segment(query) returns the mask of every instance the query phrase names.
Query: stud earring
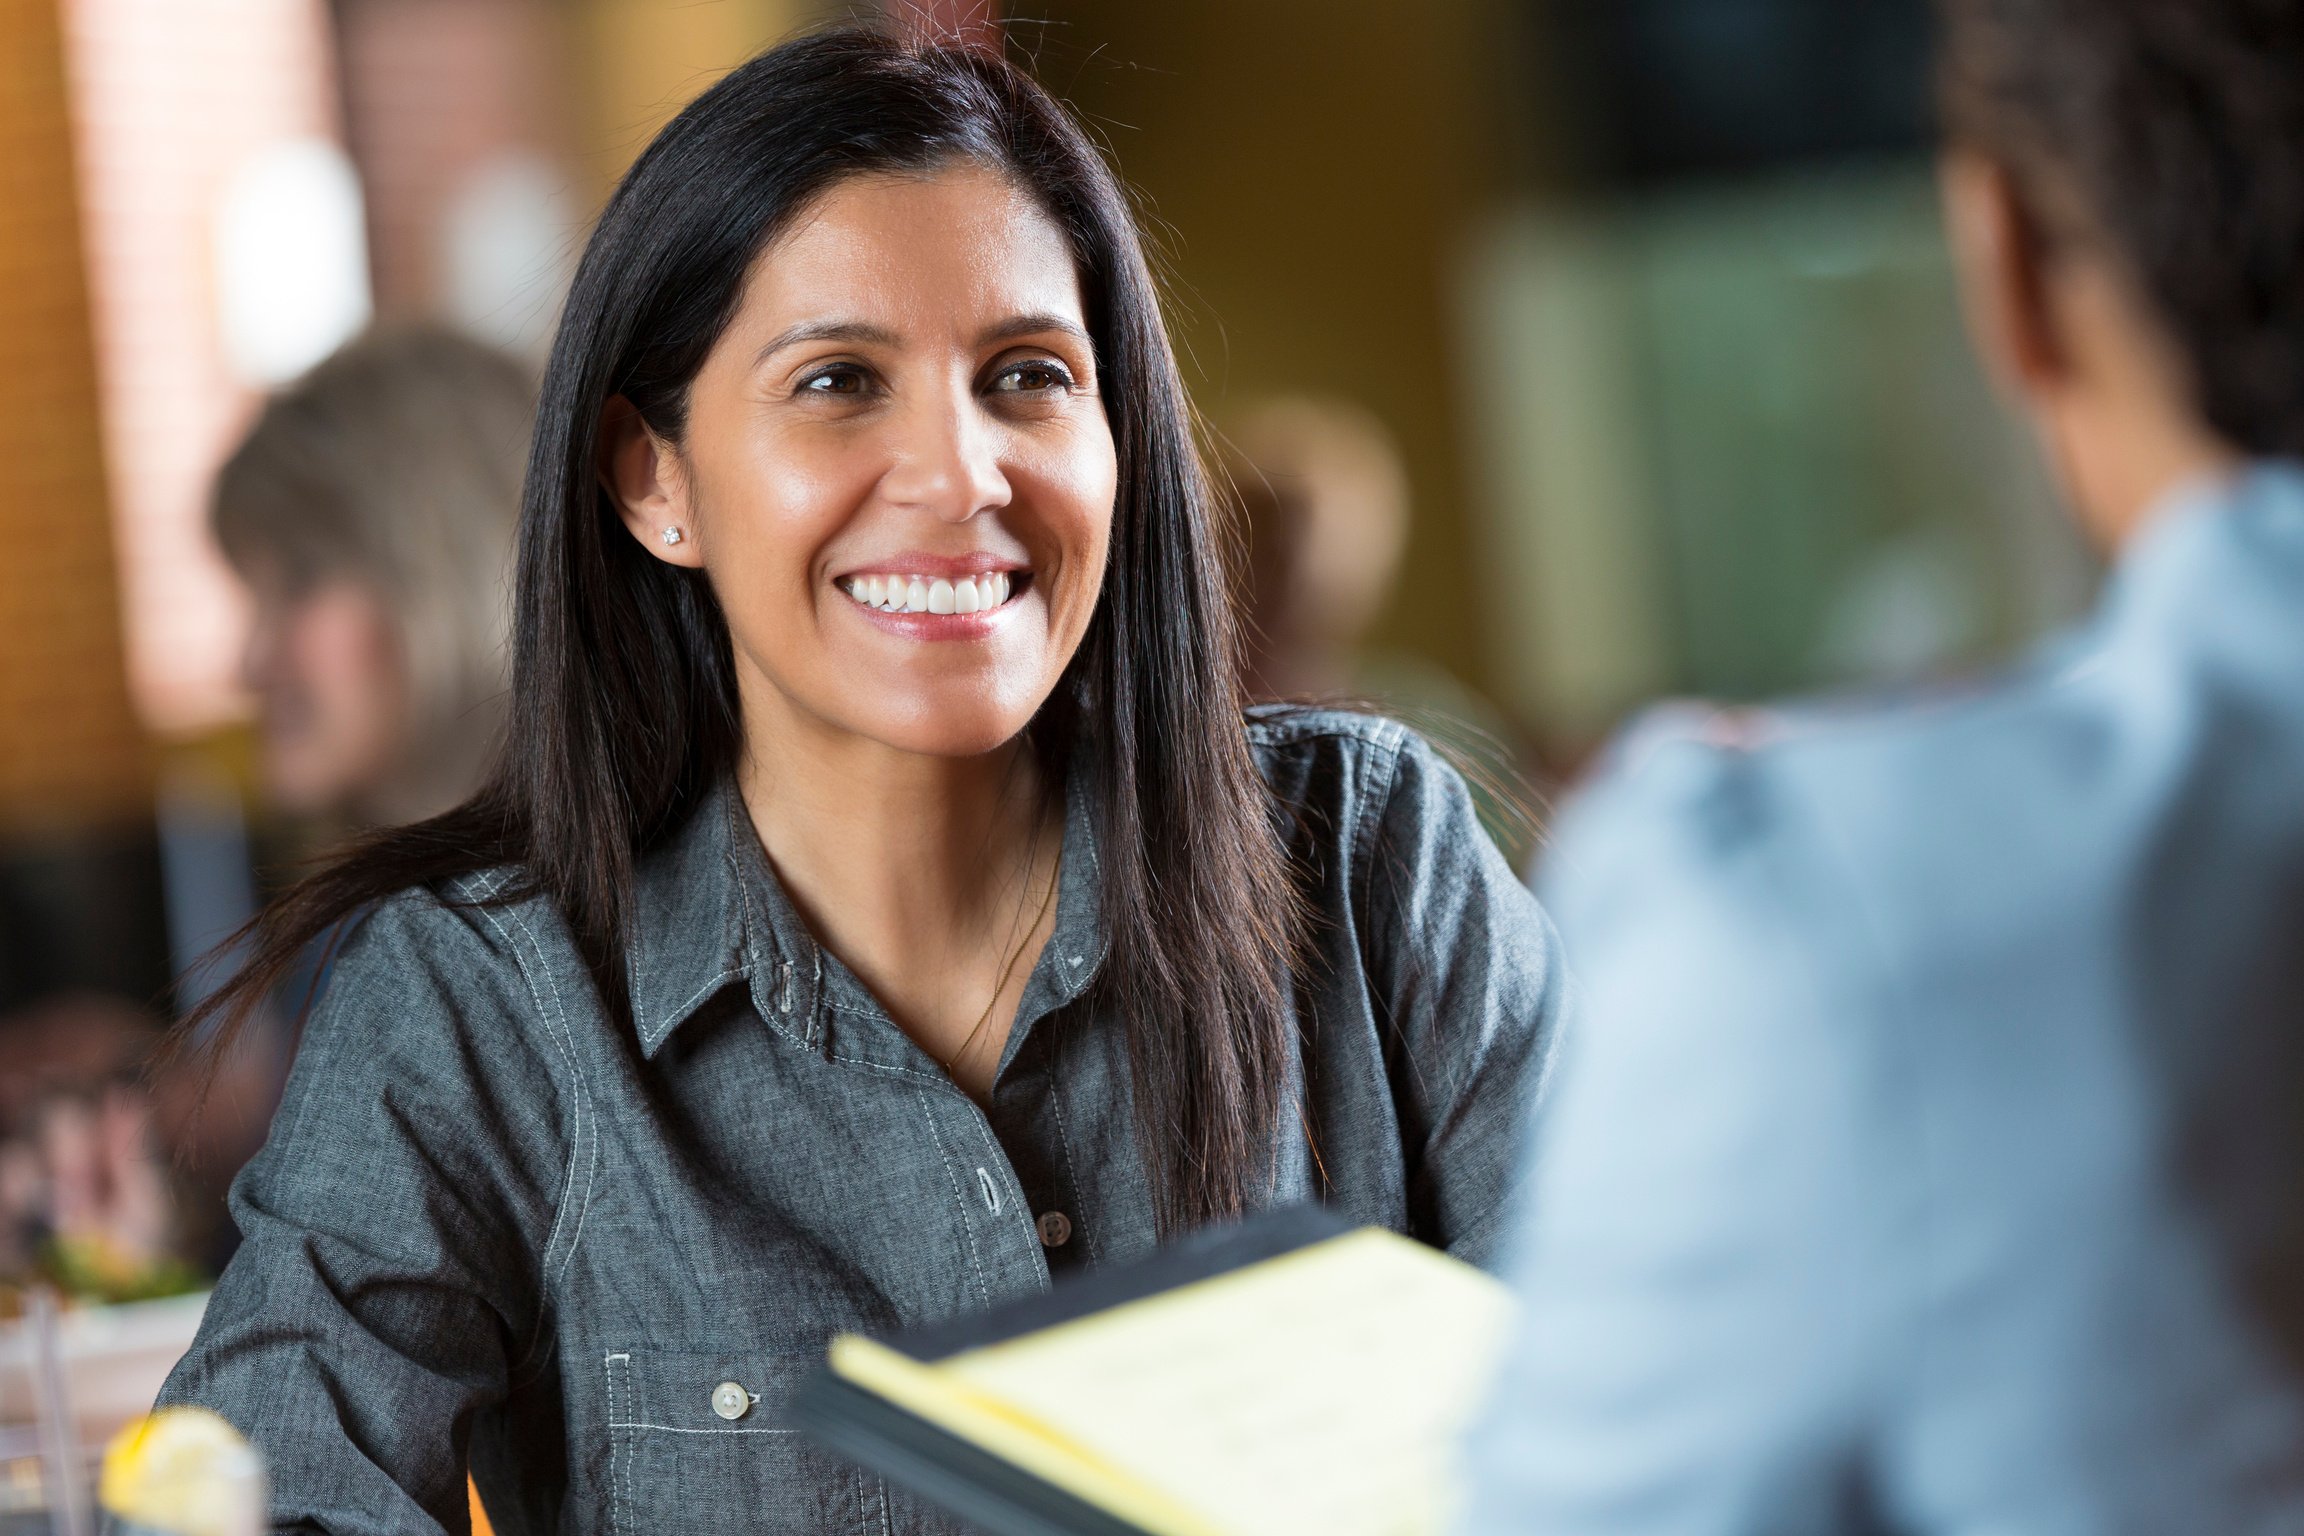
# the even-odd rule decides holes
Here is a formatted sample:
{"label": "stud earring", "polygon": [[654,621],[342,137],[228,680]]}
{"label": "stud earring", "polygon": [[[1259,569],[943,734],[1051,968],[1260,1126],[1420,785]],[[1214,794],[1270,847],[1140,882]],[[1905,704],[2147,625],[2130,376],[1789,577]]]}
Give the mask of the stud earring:
{"label": "stud earring", "polygon": [[667,526],[662,531],[661,537],[666,546],[675,546],[683,542],[684,536],[683,530],[677,526]]}

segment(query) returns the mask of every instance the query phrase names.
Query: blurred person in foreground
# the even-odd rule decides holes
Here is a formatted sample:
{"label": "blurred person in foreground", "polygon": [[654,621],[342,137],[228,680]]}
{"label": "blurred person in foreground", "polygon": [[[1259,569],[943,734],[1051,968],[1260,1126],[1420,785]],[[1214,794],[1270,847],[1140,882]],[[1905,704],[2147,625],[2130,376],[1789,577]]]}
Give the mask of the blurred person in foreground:
{"label": "blurred person in foreground", "polygon": [[272,400],[219,475],[211,513],[216,537],[251,594],[253,617],[243,659],[243,678],[258,700],[265,790],[276,810],[362,828],[414,821],[459,803],[477,786],[497,734],[507,676],[510,560],[536,392],[523,364],[445,329],[423,326],[380,330],[350,344]]}
{"label": "blurred person in foreground", "polygon": [[2094,619],[1989,688],[1891,706],[1668,716],[1633,732],[1566,822],[1545,877],[1590,1009],[1567,1035],[1544,1110],[1515,1269],[1527,1316],[1476,1444],[1470,1531],[1556,1533],[2304,1531],[2304,467],[2304,6],[2293,0],[1948,0],[1943,7],[1946,214],[1978,344],[2051,458],[2073,512],[2117,567]]}
{"label": "blurred person in foreground", "polygon": [[1427,657],[1370,643],[1370,634],[1395,591],[1411,525],[1411,486],[1397,442],[1381,420],[1348,401],[1308,396],[1281,396],[1260,401],[1235,420],[1226,436],[1223,480],[1235,508],[1246,546],[1243,637],[1248,689],[1256,700],[1360,704],[1404,720],[1437,744],[1467,777],[1481,821],[1515,867],[1524,867],[1534,847],[1515,732],[1496,707]]}

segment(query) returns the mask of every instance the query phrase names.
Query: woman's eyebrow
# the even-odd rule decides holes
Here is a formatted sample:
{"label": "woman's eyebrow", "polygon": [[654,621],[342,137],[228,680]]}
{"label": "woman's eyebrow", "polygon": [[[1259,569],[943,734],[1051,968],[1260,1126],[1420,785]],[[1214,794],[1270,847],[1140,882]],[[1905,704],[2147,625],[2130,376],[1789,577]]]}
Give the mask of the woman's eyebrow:
{"label": "woman's eyebrow", "polygon": [[1055,313],[1031,313],[1013,316],[996,324],[985,332],[982,338],[984,344],[1054,331],[1069,335],[1084,343],[1092,344],[1092,339],[1078,323]]}
{"label": "woman's eyebrow", "polygon": [[861,321],[830,320],[801,322],[788,328],[771,339],[756,353],[755,364],[763,363],[779,351],[799,343],[829,341],[894,347],[900,343],[896,333],[884,327]]}

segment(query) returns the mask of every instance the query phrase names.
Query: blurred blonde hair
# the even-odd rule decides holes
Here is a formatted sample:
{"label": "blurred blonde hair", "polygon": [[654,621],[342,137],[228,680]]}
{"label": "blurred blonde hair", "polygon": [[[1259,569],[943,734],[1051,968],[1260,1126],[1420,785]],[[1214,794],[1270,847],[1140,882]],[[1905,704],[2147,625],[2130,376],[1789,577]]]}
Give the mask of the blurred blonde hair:
{"label": "blurred blonde hair", "polygon": [[380,329],[352,342],[270,400],[218,476],[212,502],[212,527],[229,560],[244,572],[257,563],[271,563],[294,590],[345,578],[371,589],[393,618],[408,671],[412,732],[401,757],[416,799],[446,805],[468,794],[483,766],[509,673],[510,564],[537,391],[526,367],[508,355],[442,327],[416,325]]}

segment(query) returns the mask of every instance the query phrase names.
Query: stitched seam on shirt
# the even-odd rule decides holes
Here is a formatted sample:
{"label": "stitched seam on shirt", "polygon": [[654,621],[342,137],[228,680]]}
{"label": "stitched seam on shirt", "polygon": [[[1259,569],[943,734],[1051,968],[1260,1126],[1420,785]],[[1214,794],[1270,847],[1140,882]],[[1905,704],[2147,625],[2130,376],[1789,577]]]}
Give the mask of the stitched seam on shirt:
{"label": "stitched seam on shirt", "polygon": [[644,937],[638,925],[634,925],[630,942],[625,955],[626,995],[636,1033],[645,1039],[648,1032],[644,1016],[644,1008],[640,978],[644,963]]}
{"label": "stitched seam on shirt", "polygon": [[[1371,797],[1361,812],[1362,825],[1355,833],[1357,877],[1361,890],[1355,907],[1354,942],[1360,952],[1379,1062],[1383,1064],[1390,1106],[1398,1123],[1401,1086],[1391,1077],[1392,1045],[1396,1039],[1409,1077],[1420,1087],[1424,1081],[1421,1065],[1407,1049],[1407,1033],[1388,987],[1394,977],[1384,975],[1385,989],[1376,985],[1379,972],[1368,951],[1371,923],[1375,916],[1376,850],[1382,836],[1384,818],[1398,792],[1402,755],[1411,738],[1405,727],[1398,727],[1388,741],[1370,742],[1371,748],[1388,752],[1389,764],[1382,793]],[[1404,1176],[1411,1175],[1404,1143],[1401,1170]]]}
{"label": "stitched seam on shirt", "polygon": [[[554,1220],[540,1259],[540,1268],[546,1271],[548,1301],[550,1256],[565,1217],[567,1205],[574,1192],[576,1161],[583,1141],[583,1104],[587,1095],[570,1045],[551,1029],[551,1017],[518,950],[518,945],[492,908],[482,905],[476,907],[508,948],[540,1018],[568,1066],[578,1091],[571,1111],[574,1118],[562,1194],[555,1207]],[[542,1336],[544,1308],[540,1308],[536,1331],[518,1369],[528,1365]],[[483,902],[493,899],[503,887],[502,878],[490,876],[490,883],[479,899]]]}
{"label": "stitched seam on shirt", "polygon": [[[1102,886],[1101,859],[1092,816],[1088,810],[1085,790],[1076,776],[1067,784],[1067,796],[1078,801],[1083,840],[1089,861],[1092,884],[1100,891]],[[1097,896],[1099,915],[1096,925],[1093,953],[1099,968],[1109,952],[1110,940],[1101,917],[1101,897]],[[1067,964],[1064,973],[1070,992],[1064,995],[1064,1002],[1068,1003],[1086,989],[1079,981],[1077,968]],[[1055,936],[1052,928],[1049,946],[1053,950]],[[1070,957],[1060,954],[1057,958],[1069,961]]]}
{"label": "stitched seam on shirt", "polygon": [[[539,1306],[534,1332],[525,1353],[508,1374],[508,1388],[525,1384],[542,1348],[551,1304],[551,1253],[566,1217],[568,1201],[574,1193],[576,1162],[584,1146],[585,1127],[584,1110],[589,1103],[589,1087],[577,1061],[564,1015],[558,1015],[559,1032],[551,1030],[556,1014],[547,1008],[516,942],[493,909],[481,905],[478,909],[510,950],[538,1014],[567,1063],[576,1090],[569,1158],[561,1197],[539,1262],[545,1279],[543,1304]],[[588,1158],[584,1204],[588,1207],[597,1160],[597,1138],[595,1129],[592,1156]],[[526,923],[515,914],[509,914],[543,964],[542,953]],[[490,887],[483,899],[491,899],[503,886],[500,880]],[[573,1257],[576,1238],[571,1237],[566,1257]],[[556,980],[553,984],[555,1004],[559,1001]],[[579,1209],[577,1235],[581,1232],[582,1213]]]}
{"label": "stitched seam on shirt", "polygon": [[702,1428],[670,1426],[641,1421],[617,1420],[611,1422],[608,1427],[613,1430],[642,1430],[680,1434],[705,1435],[787,1435],[797,1433],[795,1429],[770,1427],[742,1428]]}
{"label": "stitched seam on shirt", "polygon": [[[1068,1045],[1060,1039],[1055,1050],[1049,1097],[1053,1108],[1068,1182],[1072,1186],[1074,1208],[1078,1209],[1084,1197],[1074,1164],[1062,1102],[1062,1090],[1065,1079],[1063,1064]],[[1080,1225],[1091,1263],[1100,1262],[1095,1223],[1084,1222]]]}
{"label": "stitched seam on shirt", "polygon": [[[757,944],[756,929],[762,925],[754,910],[751,896],[741,868],[737,865],[735,852],[732,846],[725,853],[744,912],[746,921],[746,944],[748,949]],[[771,1030],[805,1049],[810,1044],[806,1036],[794,1034],[777,1022],[773,1008],[762,1013],[763,1021]],[[777,952],[780,960],[782,949],[778,947]]]}
{"label": "stitched seam on shirt", "polygon": [[611,1437],[609,1466],[611,1523],[615,1531],[623,1533],[629,1530],[623,1490],[624,1480],[619,1468],[619,1461],[628,1461],[630,1449],[629,1436],[620,1444],[613,1432],[616,1427],[617,1381],[614,1363],[622,1361],[629,1372],[630,1358],[629,1353],[607,1353],[603,1360],[609,1408]]}
{"label": "stitched seam on shirt", "polygon": [[1075,782],[1069,788],[1069,794],[1078,801],[1080,812],[1079,820],[1083,831],[1083,840],[1089,859],[1092,873],[1100,884],[1101,880],[1101,862],[1093,821],[1085,802],[1085,791]]}
{"label": "stitched seam on shirt", "polygon": [[966,1199],[957,1170],[935,1121],[933,1109],[924,1091],[916,1090],[922,1111],[947,1172],[955,1199],[955,1209],[961,1222],[980,1299],[986,1306],[991,1303],[966,1204]]}
{"label": "stitched seam on shirt", "polygon": [[952,1087],[948,1079],[913,1069],[844,1056],[834,1052],[830,1058],[836,1062],[857,1066],[870,1070],[901,1076],[942,1088]]}
{"label": "stitched seam on shirt", "polygon": [[[566,1041],[584,1105],[590,1106],[589,1086],[575,1057],[572,1030],[553,968],[548,963],[532,929],[516,909],[506,914],[522,932],[553,994],[553,1006]],[[584,1194],[578,1206],[576,1223],[560,1262],[560,1273],[564,1278],[580,1242],[596,1177],[598,1162],[598,1115],[594,1113],[589,1131],[590,1142]]]}
{"label": "stitched seam on shirt", "polygon": [[818,1015],[816,1010],[825,1000],[825,991],[823,970],[824,950],[819,946],[813,951],[811,983],[811,1006],[805,1044],[813,1048],[818,1032],[816,1026]]}
{"label": "stitched seam on shirt", "polygon": [[1362,807],[1354,839],[1354,858],[1360,895],[1357,911],[1363,922],[1372,914],[1374,851],[1380,836],[1383,816],[1398,788],[1401,752],[1406,740],[1404,732],[1391,741],[1371,743],[1372,747],[1389,752],[1389,764],[1381,793],[1370,797]]}
{"label": "stitched seam on shirt", "polygon": [[643,1036],[647,1049],[653,1052],[681,1019],[691,1010],[729,981],[745,973],[745,967],[740,965],[723,970],[708,980],[689,998],[665,1012],[660,1026],[653,1036]]}

